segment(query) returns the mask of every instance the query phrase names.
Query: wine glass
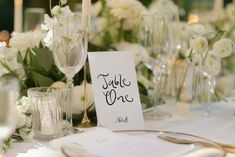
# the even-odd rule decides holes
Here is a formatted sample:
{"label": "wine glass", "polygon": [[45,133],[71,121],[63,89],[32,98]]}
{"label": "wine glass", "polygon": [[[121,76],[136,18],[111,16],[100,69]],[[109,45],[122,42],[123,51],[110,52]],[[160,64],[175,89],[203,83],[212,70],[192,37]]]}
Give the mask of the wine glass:
{"label": "wine glass", "polygon": [[[59,69],[61,71],[64,73],[67,79],[67,87],[70,92],[71,93],[74,86],[73,82],[73,78],[76,73],[80,71],[84,64],[85,64],[87,56],[87,38],[86,33],[84,33],[81,23],[81,16],[77,14],[69,18],[65,16],[60,17],[60,20],[55,19],[55,23],[53,29],[53,56],[55,63]],[[72,122],[71,103],[69,102],[67,106],[67,109],[66,118],[70,123],[71,127],[72,126]],[[64,22],[61,25],[60,22]]]}
{"label": "wine glass", "polygon": [[18,97],[19,87],[17,79],[10,77],[0,77],[0,109],[1,107],[0,114],[0,146],[4,141],[4,140],[10,136],[14,131],[16,126],[16,118],[17,120],[16,113],[16,102]]}
{"label": "wine glass", "polygon": [[[150,13],[152,14],[148,14],[142,15],[139,26],[139,44],[146,48],[148,55],[144,54],[142,55],[148,57],[143,57],[143,61],[146,66],[153,72],[154,76],[153,80],[154,84],[154,104],[153,112],[150,112],[145,115],[146,118],[155,120],[167,118],[171,117],[171,114],[164,112],[158,110],[157,107],[161,103],[160,99],[162,90],[160,85],[162,74],[165,73],[167,64],[171,58],[174,47],[173,42],[173,34],[169,16],[166,14]],[[141,51],[140,53],[147,53],[142,51]]]}

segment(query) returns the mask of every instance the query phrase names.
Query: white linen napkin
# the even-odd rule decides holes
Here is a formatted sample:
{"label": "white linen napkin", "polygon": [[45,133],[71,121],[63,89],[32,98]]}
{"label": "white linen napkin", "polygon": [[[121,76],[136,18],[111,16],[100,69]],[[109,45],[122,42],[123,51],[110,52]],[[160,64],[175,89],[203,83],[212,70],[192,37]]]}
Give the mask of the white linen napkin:
{"label": "white linen napkin", "polygon": [[57,150],[54,150],[49,148],[43,147],[40,147],[32,149],[29,150],[25,153],[20,153],[15,157],[66,157],[62,154],[63,153]]}

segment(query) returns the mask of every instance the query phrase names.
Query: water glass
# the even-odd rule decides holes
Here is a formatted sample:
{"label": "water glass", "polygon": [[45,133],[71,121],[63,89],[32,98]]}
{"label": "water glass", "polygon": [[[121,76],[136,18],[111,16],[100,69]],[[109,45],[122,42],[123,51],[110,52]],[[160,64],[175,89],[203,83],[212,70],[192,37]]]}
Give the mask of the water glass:
{"label": "water glass", "polygon": [[13,133],[15,129],[16,125],[16,118],[17,120],[16,113],[16,104],[19,93],[19,84],[17,79],[12,77],[0,77],[0,145],[1,147],[1,143]]}
{"label": "water glass", "polygon": [[24,31],[33,31],[41,28],[41,24],[43,23],[44,19],[45,9],[41,8],[27,8],[25,11],[24,29]]}
{"label": "water glass", "polygon": [[32,103],[31,111],[32,113],[32,117],[33,129],[35,134],[35,138],[42,140],[50,140],[63,134],[63,115],[64,107],[63,107],[66,91],[53,88],[45,87],[36,87],[28,90],[28,96],[30,99]]}

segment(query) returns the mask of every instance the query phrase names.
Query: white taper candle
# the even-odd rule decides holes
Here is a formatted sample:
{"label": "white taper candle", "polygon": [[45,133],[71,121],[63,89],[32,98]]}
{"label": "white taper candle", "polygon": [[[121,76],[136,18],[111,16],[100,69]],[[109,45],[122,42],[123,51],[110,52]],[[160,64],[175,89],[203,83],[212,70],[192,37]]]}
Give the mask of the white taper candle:
{"label": "white taper candle", "polygon": [[217,19],[221,18],[222,13],[223,9],[224,2],[222,1],[224,0],[215,0],[214,3],[214,12]]}
{"label": "white taper candle", "polygon": [[82,20],[83,28],[89,29],[90,21],[90,12],[91,0],[82,0]]}
{"label": "white taper candle", "polygon": [[22,32],[22,24],[23,16],[22,18],[23,14],[23,0],[14,0],[14,31],[17,32]]}

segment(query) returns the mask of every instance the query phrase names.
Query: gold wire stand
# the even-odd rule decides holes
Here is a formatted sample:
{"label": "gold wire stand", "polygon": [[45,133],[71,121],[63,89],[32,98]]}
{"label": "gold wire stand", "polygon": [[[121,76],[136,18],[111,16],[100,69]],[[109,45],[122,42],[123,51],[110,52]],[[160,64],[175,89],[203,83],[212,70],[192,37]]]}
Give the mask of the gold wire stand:
{"label": "gold wire stand", "polygon": [[88,128],[96,126],[89,120],[87,113],[87,93],[86,86],[87,82],[86,73],[87,70],[86,63],[84,65],[84,101],[83,106],[84,112],[82,122],[78,125],[74,127],[77,128]]}

